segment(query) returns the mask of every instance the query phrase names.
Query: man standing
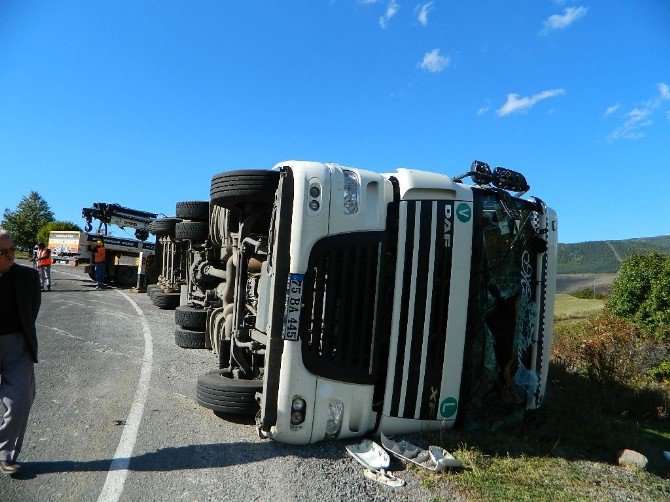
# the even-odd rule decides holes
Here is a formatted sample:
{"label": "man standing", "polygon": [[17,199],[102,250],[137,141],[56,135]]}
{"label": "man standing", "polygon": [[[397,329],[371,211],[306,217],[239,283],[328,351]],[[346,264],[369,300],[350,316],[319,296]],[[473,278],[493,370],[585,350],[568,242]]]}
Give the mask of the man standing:
{"label": "man standing", "polygon": [[5,409],[3,420],[0,426],[0,473],[10,475],[15,474],[20,467],[16,460],[20,452],[35,392],[35,384],[33,364],[37,362],[37,341],[35,323],[41,303],[41,292],[39,276],[36,270],[14,263],[15,245],[10,235],[0,229],[0,401]]}
{"label": "man standing", "polygon": [[40,274],[41,289],[51,291],[51,281],[50,274],[52,262],[51,254],[51,250],[44,245],[41,241],[38,245],[38,256],[37,254],[38,267]]}
{"label": "man standing", "polygon": [[90,248],[93,254],[94,273],[96,280],[97,284],[95,289],[104,289],[105,268],[106,252],[103,242],[99,239],[95,245]]}

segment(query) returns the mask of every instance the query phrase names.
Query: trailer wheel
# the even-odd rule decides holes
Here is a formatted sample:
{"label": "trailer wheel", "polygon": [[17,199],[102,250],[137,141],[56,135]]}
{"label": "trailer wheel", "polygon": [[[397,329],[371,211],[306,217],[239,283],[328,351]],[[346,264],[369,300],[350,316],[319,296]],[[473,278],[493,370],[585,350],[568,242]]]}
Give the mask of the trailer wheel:
{"label": "trailer wheel", "polygon": [[203,309],[198,309],[185,305],[180,305],[175,310],[175,323],[179,326],[190,329],[204,330],[206,325],[207,311]]}
{"label": "trailer wheel", "polygon": [[116,266],[114,273],[114,281],[117,285],[127,287],[135,286],[137,283],[137,268],[129,266]]}
{"label": "trailer wheel", "polygon": [[156,291],[153,295],[152,299],[154,304],[159,308],[168,310],[172,310],[176,308],[179,304],[180,300],[180,293],[168,293],[160,292]]}
{"label": "trailer wheel", "polygon": [[186,202],[178,202],[176,205],[176,217],[186,220],[207,222],[209,218],[209,201],[188,201]]}
{"label": "trailer wheel", "polygon": [[174,236],[175,228],[175,224],[181,221],[180,219],[176,218],[168,217],[170,218],[160,218],[153,221],[150,225],[150,231],[156,236]]}
{"label": "trailer wheel", "polygon": [[251,415],[256,413],[258,409],[255,395],[262,390],[263,381],[255,380],[241,380],[229,378],[222,375],[220,370],[213,370],[199,375],[197,383],[197,402],[204,407],[223,414]]}
{"label": "trailer wheel", "polygon": [[210,192],[212,204],[226,208],[232,209],[241,204],[248,203],[271,205],[274,201],[274,195],[278,187],[279,171],[257,170],[237,170],[217,174],[212,179]]}
{"label": "trailer wheel", "polygon": [[205,348],[205,331],[187,329],[182,327],[177,326],[175,329],[175,342],[177,346],[184,348],[188,348],[201,349]]}
{"label": "trailer wheel", "polygon": [[208,238],[209,226],[207,222],[193,221],[185,221],[177,223],[176,222],[174,236],[176,240],[187,240],[199,242],[203,242]]}

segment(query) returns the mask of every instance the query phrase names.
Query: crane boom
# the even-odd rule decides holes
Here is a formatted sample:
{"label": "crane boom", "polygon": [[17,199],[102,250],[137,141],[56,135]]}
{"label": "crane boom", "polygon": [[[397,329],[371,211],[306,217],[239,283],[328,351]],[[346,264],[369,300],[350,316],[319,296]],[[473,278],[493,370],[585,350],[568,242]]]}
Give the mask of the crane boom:
{"label": "crane boom", "polygon": [[147,239],[149,235],[149,226],[153,220],[158,216],[155,213],[127,208],[115,203],[109,203],[97,202],[92,204],[92,207],[82,209],[82,216],[86,221],[85,229],[88,233],[93,229],[92,220],[96,219],[100,222],[97,232],[99,233],[104,228],[104,235],[107,235],[107,225],[111,223],[122,228],[129,227],[135,229],[135,234],[136,238],[143,241]]}

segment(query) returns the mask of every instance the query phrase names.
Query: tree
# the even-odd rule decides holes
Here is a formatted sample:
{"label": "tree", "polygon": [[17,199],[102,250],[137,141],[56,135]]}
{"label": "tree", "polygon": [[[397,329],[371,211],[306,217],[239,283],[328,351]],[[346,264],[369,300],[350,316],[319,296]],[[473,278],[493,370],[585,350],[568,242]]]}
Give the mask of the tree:
{"label": "tree", "polygon": [[37,242],[42,242],[48,245],[49,236],[50,231],[82,231],[81,227],[71,222],[67,221],[52,221],[40,228],[37,234]]}
{"label": "tree", "polygon": [[670,256],[654,252],[644,255],[632,255],[626,258],[622,263],[618,277],[611,287],[611,294],[606,305],[612,314],[634,321],[647,331],[663,336],[670,333]]}
{"label": "tree", "polygon": [[10,234],[18,248],[24,251],[31,250],[37,242],[37,233],[41,227],[54,220],[54,215],[46,201],[35,191],[31,191],[29,195],[23,197],[14,212],[7,208],[5,209],[2,222],[0,226]]}

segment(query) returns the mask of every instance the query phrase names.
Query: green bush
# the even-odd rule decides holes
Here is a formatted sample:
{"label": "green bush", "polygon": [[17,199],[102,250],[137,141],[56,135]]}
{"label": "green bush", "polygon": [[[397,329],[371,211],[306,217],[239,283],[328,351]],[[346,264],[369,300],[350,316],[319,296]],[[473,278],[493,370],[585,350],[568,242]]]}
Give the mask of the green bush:
{"label": "green bush", "polygon": [[585,288],[576,292],[570,293],[570,296],[580,299],[606,299],[606,294],[602,291],[595,290],[595,293],[593,288]]}
{"label": "green bush", "polygon": [[599,384],[606,385],[617,383],[629,383],[633,377],[638,377],[642,364],[642,339],[635,325],[623,319],[612,316],[603,316],[559,328],[556,338],[552,347],[552,359],[570,371],[580,373]]}
{"label": "green bush", "polygon": [[627,258],[622,263],[619,276],[613,284],[606,305],[611,313],[637,323],[648,333],[653,333],[663,338],[667,338],[670,333],[670,257],[659,253],[651,253],[644,255],[634,255]]}
{"label": "green bush", "polygon": [[647,336],[632,322],[609,314],[577,323],[560,325],[555,330],[551,353],[551,362],[567,375],[581,376],[588,387],[579,391],[587,394],[591,406],[619,414],[638,417],[653,416],[659,408],[665,408],[665,402],[670,392],[670,372],[669,349],[663,341]]}

